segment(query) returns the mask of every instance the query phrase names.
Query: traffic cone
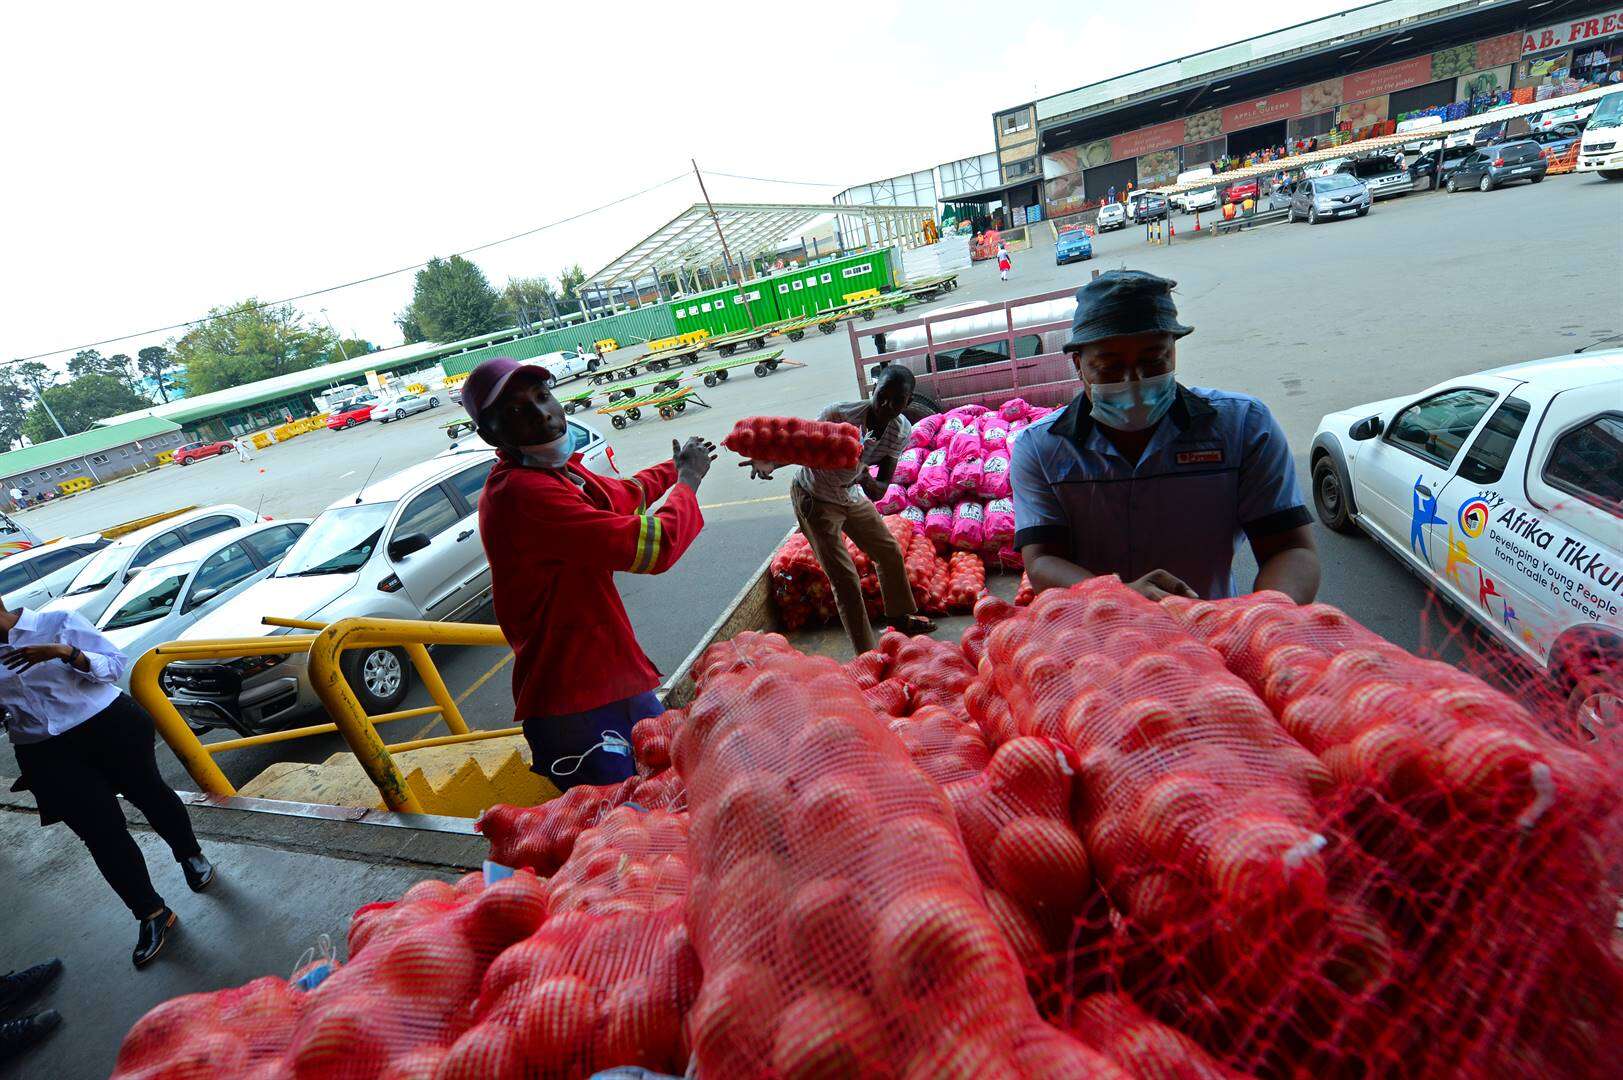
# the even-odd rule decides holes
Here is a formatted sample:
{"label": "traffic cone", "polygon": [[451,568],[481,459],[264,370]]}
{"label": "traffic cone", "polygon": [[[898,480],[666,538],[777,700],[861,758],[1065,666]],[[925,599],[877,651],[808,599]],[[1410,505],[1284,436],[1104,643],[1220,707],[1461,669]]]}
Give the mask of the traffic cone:
{"label": "traffic cone", "polygon": [[1201,226],[1198,209],[1195,213],[1195,222],[1193,231],[1197,232],[1201,231]]}
{"label": "traffic cone", "polygon": [[1175,224],[1169,221],[1167,226],[1168,230],[1168,240],[1175,238]]}

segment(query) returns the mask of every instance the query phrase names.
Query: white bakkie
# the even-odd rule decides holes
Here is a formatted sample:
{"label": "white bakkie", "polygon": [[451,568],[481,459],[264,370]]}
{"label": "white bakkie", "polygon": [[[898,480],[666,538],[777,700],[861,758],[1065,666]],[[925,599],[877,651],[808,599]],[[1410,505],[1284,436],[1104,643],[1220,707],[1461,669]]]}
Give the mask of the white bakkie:
{"label": "white bakkie", "polygon": [[1369,533],[1506,645],[1548,670],[1568,699],[1572,716],[1592,733],[1618,729],[1623,698],[1623,350],[1613,349],[1510,365],[1446,381],[1416,394],[1376,402],[1324,416],[1311,448],[1315,508],[1326,527]]}

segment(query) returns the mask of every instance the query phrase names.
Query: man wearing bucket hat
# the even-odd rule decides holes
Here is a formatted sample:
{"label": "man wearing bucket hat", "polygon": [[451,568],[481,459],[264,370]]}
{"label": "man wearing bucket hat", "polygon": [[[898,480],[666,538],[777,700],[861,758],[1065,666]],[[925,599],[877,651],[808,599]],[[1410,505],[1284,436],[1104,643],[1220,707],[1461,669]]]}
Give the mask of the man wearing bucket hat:
{"label": "man wearing bucket hat", "polygon": [[1242,535],[1249,541],[1259,567],[1253,588],[1278,590],[1305,604],[1313,599],[1319,583],[1319,560],[1285,436],[1264,403],[1246,394],[1182,386],[1176,380],[1177,342],[1194,328],[1179,323],[1171,292],[1176,282],[1141,271],[1104,272],[1077,291],[1071,336],[1065,347],[1084,386],[1068,406],[1021,431],[1010,454],[1017,537],[1030,580],[1037,590],[1067,586],[1096,575],[1113,574],[1152,600],[1172,595],[1210,599],[1235,595],[1231,564]]}
{"label": "man wearing bucket hat", "polygon": [[614,582],[615,571],[658,575],[675,564],[703,527],[695,493],[714,459],[715,446],[696,437],[673,445],[673,459],[624,479],[600,476],[581,465],[561,406],[548,389],[546,369],[499,356],[481,362],[464,381],[461,401],[481,438],[500,452],[479,499],[480,535],[489,560],[496,618],[514,652],[513,690],[517,717],[533,755],[532,769],[564,789],[581,783],[608,784],[633,775],[630,732],[636,721],[665,711],[654,693],[660,674],[638,645]]}

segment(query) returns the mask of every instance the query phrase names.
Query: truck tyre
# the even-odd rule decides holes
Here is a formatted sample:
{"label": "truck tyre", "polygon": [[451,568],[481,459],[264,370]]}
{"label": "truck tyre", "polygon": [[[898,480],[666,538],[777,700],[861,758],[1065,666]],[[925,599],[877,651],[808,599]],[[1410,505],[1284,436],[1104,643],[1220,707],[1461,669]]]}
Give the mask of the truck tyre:
{"label": "truck tyre", "polygon": [[1580,743],[1603,742],[1615,746],[1623,736],[1623,639],[1607,628],[1589,626],[1570,629],[1558,638],[1550,652],[1549,671],[1559,690],[1566,695],[1565,712],[1573,734]]}
{"label": "truck tyre", "polygon": [[554,386],[556,382],[556,378],[551,372],[547,372],[544,379],[544,386],[550,391]]}
{"label": "truck tyre", "polygon": [[588,372],[596,372],[601,364],[601,360],[597,358],[588,360],[587,367]]}
{"label": "truck tyre", "polygon": [[911,423],[916,423],[928,416],[937,414],[943,411],[941,405],[936,401],[923,393],[915,392],[903,415],[907,417]]}
{"label": "truck tyre", "polygon": [[1358,531],[1350,516],[1350,504],[1340,471],[1327,452],[1316,460],[1312,469],[1312,480],[1315,509],[1320,522],[1331,530],[1345,534],[1354,534]]}
{"label": "truck tyre", "polygon": [[396,710],[406,697],[410,684],[410,668],[405,652],[397,648],[375,647],[345,651],[341,665],[348,683],[368,716]]}
{"label": "truck tyre", "polygon": [[1599,175],[1606,181],[1614,181],[1623,180],[1623,170],[1598,170]]}

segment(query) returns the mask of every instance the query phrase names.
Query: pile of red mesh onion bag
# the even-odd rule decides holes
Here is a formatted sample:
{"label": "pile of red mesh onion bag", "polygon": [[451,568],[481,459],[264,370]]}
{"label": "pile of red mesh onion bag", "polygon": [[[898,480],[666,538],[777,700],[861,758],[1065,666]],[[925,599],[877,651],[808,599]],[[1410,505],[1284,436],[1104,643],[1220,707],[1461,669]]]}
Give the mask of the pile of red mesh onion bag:
{"label": "pile of red mesh onion bag", "polygon": [[746,633],[711,648],[697,665],[692,703],[634,731],[640,775],[612,788],[577,788],[540,808],[494,808],[481,822],[495,861],[522,868],[506,881],[419,884],[398,901],[357,912],[346,963],[309,992],[275,979],[165,1003],[135,1025],[120,1055],[117,1076],[570,1077],[615,1065],[716,1077],[1535,1077],[1616,1076],[1623,1025],[1623,974],[1615,932],[1622,814],[1616,765],[1564,740],[1546,714],[1450,666],[1410,656],[1326,605],[1299,607],[1272,593],[1219,602],[1149,602],[1108,577],[1016,605],[983,595],[959,644],[890,636],[846,665],[796,652],[781,635]]}
{"label": "pile of red mesh onion bag", "polygon": [[[968,613],[985,588],[987,569],[982,555],[969,551],[951,551],[933,541],[902,515],[889,515],[883,520],[904,551],[906,571],[918,610],[929,614]],[[769,589],[782,626],[791,631],[834,622],[838,616],[830,584],[806,537],[797,531],[774,554],[769,565]],[[868,556],[846,537],[845,545],[858,571],[870,616],[880,614],[884,609],[877,572]]]}

